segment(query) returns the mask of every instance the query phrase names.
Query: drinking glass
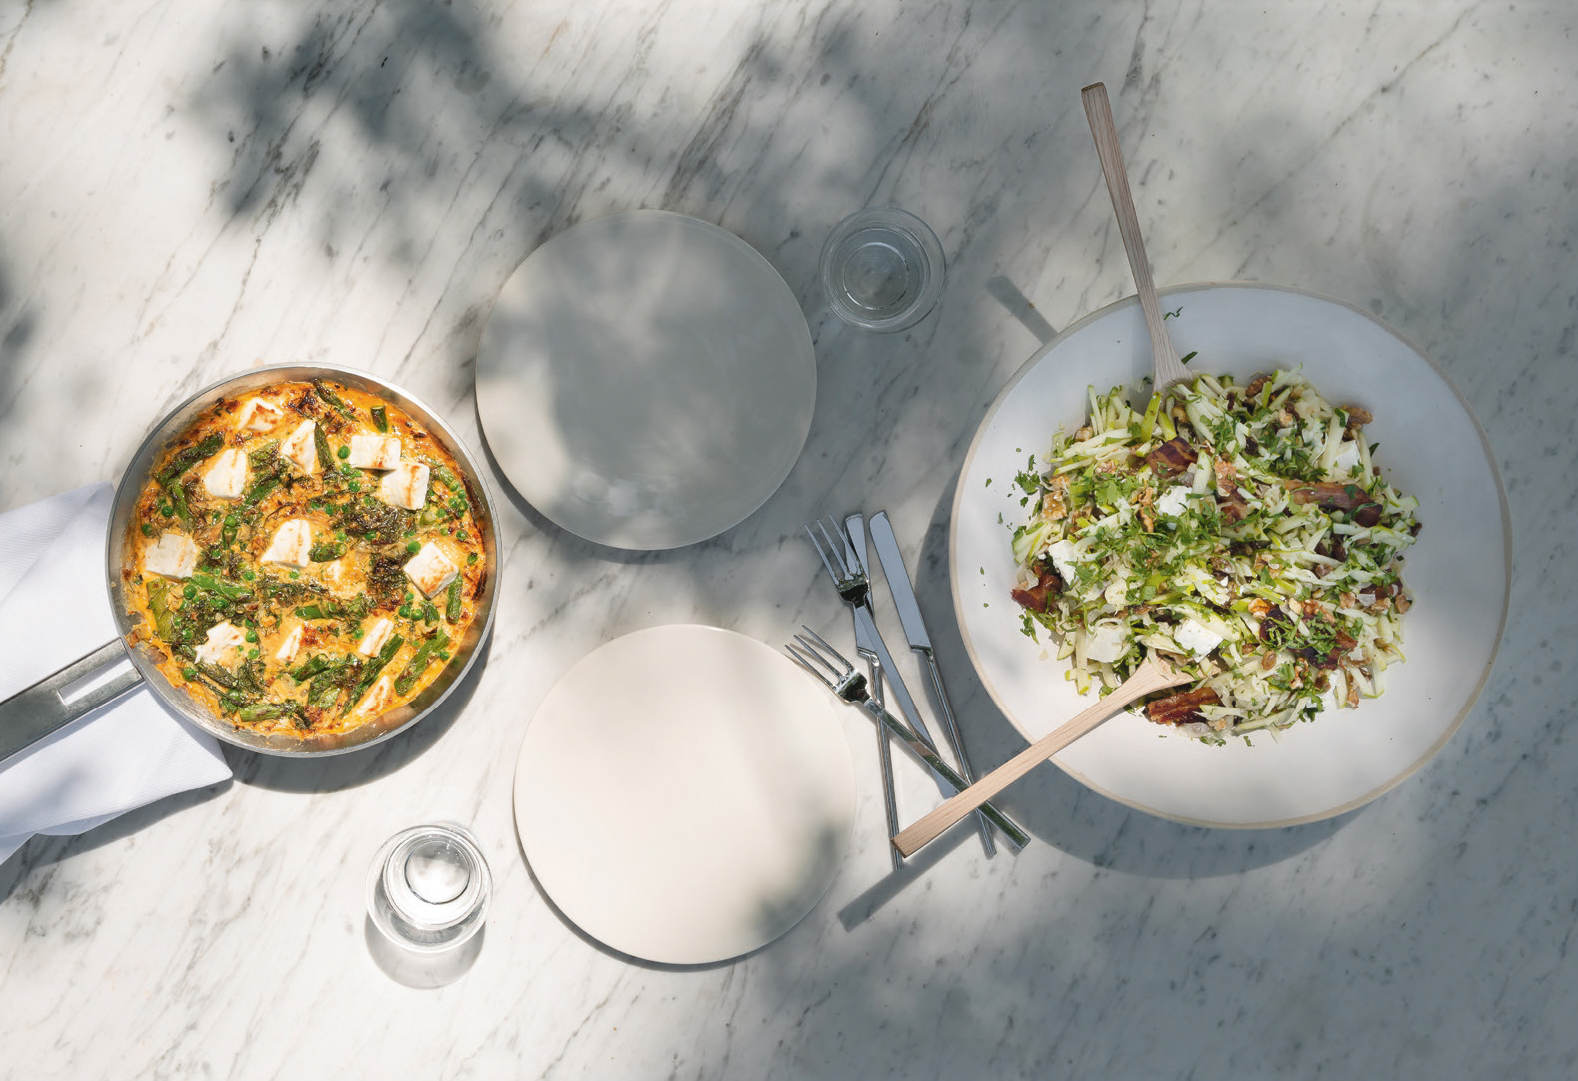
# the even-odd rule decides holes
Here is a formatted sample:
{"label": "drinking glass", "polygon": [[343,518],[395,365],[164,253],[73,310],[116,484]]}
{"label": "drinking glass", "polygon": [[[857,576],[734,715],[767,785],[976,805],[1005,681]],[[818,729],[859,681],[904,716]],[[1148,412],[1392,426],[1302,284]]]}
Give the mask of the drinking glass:
{"label": "drinking glass", "polygon": [[922,220],[896,207],[861,210],[840,222],[825,241],[820,260],[820,278],[831,307],[842,320],[863,328],[883,332],[899,331],[915,324],[929,312],[940,296],[945,270],[943,253],[936,235]]}
{"label": "drinking glass", "polygon": [[470,967],[480,949],[483,926],[491,894],[491,875],[476,839],[463,827],[450,821],[409,827],[393,836],[379,849],[370,870],[368,884],[368,943],[376,961],[393,978],[413,986],[436,987],[456,979]]}

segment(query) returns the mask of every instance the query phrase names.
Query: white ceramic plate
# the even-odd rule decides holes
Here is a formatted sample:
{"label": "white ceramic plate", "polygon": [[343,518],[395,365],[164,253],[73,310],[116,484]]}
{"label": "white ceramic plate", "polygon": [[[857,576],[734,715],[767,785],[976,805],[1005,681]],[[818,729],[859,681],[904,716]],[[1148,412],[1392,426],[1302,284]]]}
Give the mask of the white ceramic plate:
{"label": "white ceramic plate", "polygon": [[484,333],[475,371],[479,419],[497,463],[520,494],[556,524],[588,540],[631,550],[668,549],[704,540],[741,522],[777,490],[797,459],[809,430],[815,399],[815,360],[808,327],[792,292],[768,261],[738,237],[709,223],[667,212],[636,210],[578,224],[533,250],[504,285]]}
{"label": "white ceramic plate", "polygon": [[719,628],[672,624],[638,631],[605,644],[582,659],[551,689],[528,726],[517,766],[514,801],[517,828],[533,874],[559,910],[589,935],[626,954],[663,964],[702,964],[737,957],[777,939],[811,910],[830,885],[848,847],[856,802],[852,766],[833,698],[785,657],[758,641]]}
{"label": "white ceramic plate", "polygon": [[[1418,350],[1371,316],[1344,303],[1276,287],[1232,283],[1166,289],[1165,309],[1182,311],[1167,324],[1181,353],[1198,350],[1193,366],[1246,378],[1259,371],[1299,365],[1328,400],[1366,405],[1376,417],[1366,434],[1381,444],[1375,459],[1391,482],[1420,499],[1421,536],[1405,557],[1404,579],[1417,601],[1403,621],[1405,662],[1387,669],[1385,694],[1352,710],[1330,709],[1280,736],[1215,748],[1169,733],[1134,713],[1115,718],[1052,759],[1074,778],[1117,801],[1162,816],[1199,825],[1238,827],[1284,825],[1321,819],[1361,805],[1405,778],[1441,747],[1467,714],[1488,675],[1505,620],[1510,576],[1510,535],[1504,494],[1482,433],[1456,392]],[[1044,632],[1038,645],[1020,633],[1020,608],[1009,598],[1016,570],[1010,549],[1011,529],[1026,518],[1012,479],[1033,452],[1042,460],[1058,427],[1077,428],[1088,411],[1086,387],[1136,386],[1150,371],[1149,341],[1138,304],[1131,298],[1090,315],[1064,331],[1026,364],[995,402],[978,430],[962,471],[951,515],[950,570],[956,609],[970,659],[998,706],[1027,739],[1038,738],[1091,701],[1077,696]]]}

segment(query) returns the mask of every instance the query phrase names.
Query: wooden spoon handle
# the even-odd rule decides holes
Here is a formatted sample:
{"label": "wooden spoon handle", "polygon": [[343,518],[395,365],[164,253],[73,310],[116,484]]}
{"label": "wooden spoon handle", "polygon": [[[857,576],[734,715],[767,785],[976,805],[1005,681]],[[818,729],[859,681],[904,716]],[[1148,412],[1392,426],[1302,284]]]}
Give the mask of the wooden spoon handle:
{"label": "wooden spoon handle", "polygon": [[1187,677],[1161,661],[1147,660],[1118,688],[974,783],[950,798],[893,837],[892,844],[902,856],[908,857],[1051,756],[1090,731],[1140,697],[1188,681]]}
{"label": "wooden spoon handle", "polygon": [[1113,206],[1153,348],[1155,389],[1159,390],[1189,376],[1167,332],[1144,246],[1138,219],[1127,178],[1118,136],[1105,86],[1098,82],[1082,89],[1082,99]]}

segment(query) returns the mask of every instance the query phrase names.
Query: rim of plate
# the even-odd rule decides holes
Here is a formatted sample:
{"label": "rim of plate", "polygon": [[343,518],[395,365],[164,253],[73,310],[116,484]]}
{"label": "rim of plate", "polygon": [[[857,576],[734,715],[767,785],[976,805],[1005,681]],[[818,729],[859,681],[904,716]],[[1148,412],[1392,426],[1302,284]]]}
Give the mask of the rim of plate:
{"label": "rim of plate", "polygon": [[[1455,398],[1474,429],[1496,487],[1503,543],[1502,605],[1488,657],[1471,692],[1441,735],[1413,762],[1384,783],[1340,805],[1303,816],[1242,823],[1213,821],[1165,812],[1092,783],[1088,777],[1053,758],[1048,761],[1083,786],[1115,802],[1165,820],[1205,828],[1243,830],[1268,829],[1309,824],[1341,815],[1370,803],[1413,775],[1451,739],[1481,696],[1496,661],[1509,614],[1513,559],[1513,536],[1505,485],[1485,430],[1457,386],[1416,342],[1372,313],[1348,301],[1309,290],[1255,281],[1207,281],[1173,284],[1158,290],[1158,295],[1207,290],[1258,290],[1289,294],[1345,308],[1364,317],[1417,355]],[[1078,318],[1034,351],[1001,388],[981,418],[956,477],[956,487],[949,517],[948,546],[949,587],[957,625],[972,667],[998,710],[1023,739],[1025,734],[981,660],[966,621],[959,616],[964,608],[954,561],[958,548],[958,524],[963,495],[963,479],[969,472],[985,432],[1010,393],[1046,355],[1074,333],[1120,309],[1138,305],[1138,295],[1131,294]]]}

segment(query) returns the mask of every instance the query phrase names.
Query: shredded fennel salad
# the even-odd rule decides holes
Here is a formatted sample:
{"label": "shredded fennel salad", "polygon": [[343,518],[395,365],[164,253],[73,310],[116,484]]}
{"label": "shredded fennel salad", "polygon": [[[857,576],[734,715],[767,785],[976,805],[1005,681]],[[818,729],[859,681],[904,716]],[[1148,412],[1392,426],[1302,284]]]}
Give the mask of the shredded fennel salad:
{"label": "shredded fennel salad", "polygon": [[1017,478],[1031,516],[1013,534],[1013,552],[1022,572],[1013,598],[1023,607],[1023,631],[1033,639],[1041,626],[1055,633],[1079,693],[1116,687],[1152,651],[1167,657],[1193,681],[1146,704],[1150,719],[1212,743],[1313,719],[1329,701],[1346,708],[1383,692],[1383,669],[1402,658],[1400,617],[1412,603],[1401,582],[1402,554],[1418,534],[1417,501],[1386,483],[1362,434],[1372,416],[1359,406],[1333,407],[1298,371],[1277,371],[1238,385],[1231,376],[1201,374],[1134,409],[1121,386],[1101,395],[1089,390],[1089,423],[1070,434],[1059,431],[1042,470],[1033,457]]}

